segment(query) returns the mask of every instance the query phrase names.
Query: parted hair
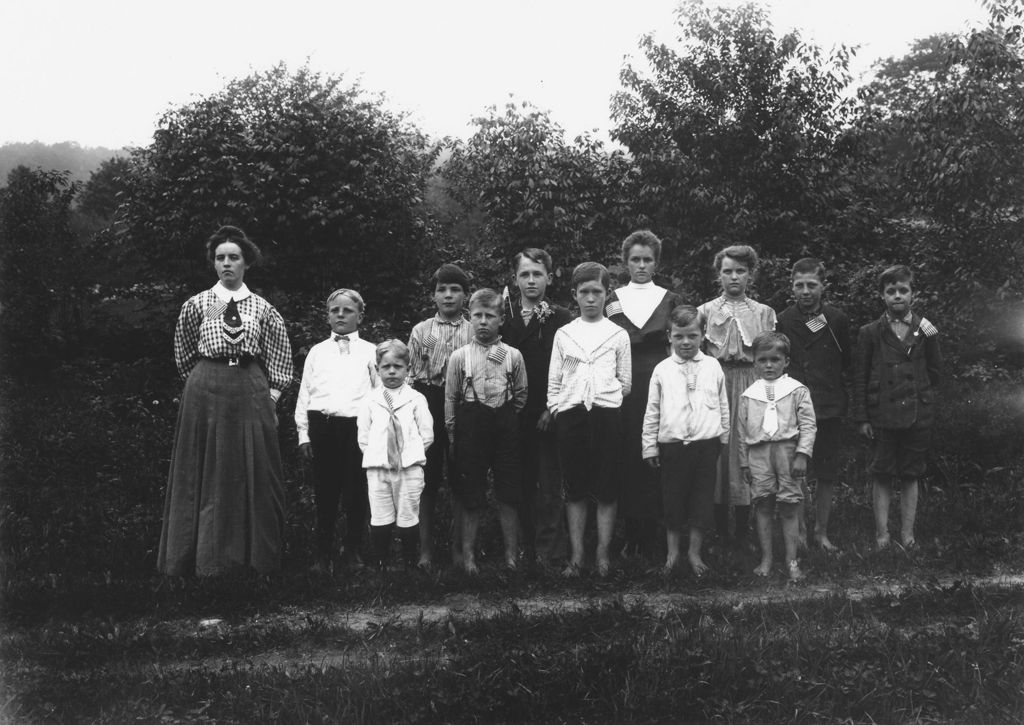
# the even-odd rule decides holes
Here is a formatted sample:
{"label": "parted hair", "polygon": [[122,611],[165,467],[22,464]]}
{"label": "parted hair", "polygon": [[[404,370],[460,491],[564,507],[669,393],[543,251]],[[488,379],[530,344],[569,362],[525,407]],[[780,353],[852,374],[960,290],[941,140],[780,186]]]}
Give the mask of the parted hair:
{"label": "parted hair", "polygon": [[606,291],[610,288],[611,282],[609,271],[604,265],[594,262],[589,261],[578,264],[574,269],[571,276],[571,286],[574,291],[578,288],[580,284],[591,281],[597,281],[602,284]]}
{"label": "parted hair", "polygon": [[752,279],[754,277],[758,266],[758,256],[756,251],[749,245],[732,245],[722,249],[715,255],[713,265],[716,272],[720,272],[724,258],[728,257],[746,265]]}
{"label": "parted hair", "polygon": [[548,252],[539,248],[532,247],[521,250],[514,258],[513,263],[513,273],[517,274],[521,262],[524,258],[536,263],[544,266],[546,272],[550,274],[552,272],[553,264],[552,258]]}
{"label": "parted hair", "polygon": [[693,305],[683,304],[674,308],[670,313],[666,329],[671,332],[672,327],[688,327],[696,321],[701,329],[703,330],[705,322],[703,314]]}
{"label": "parted hair", "polygon": [[791,344],[788,336],[783,333],[775,331],[766,331],[757,335],[752,344],[752,352],[755,357],[759,350],[768,349],[779,349],[782,353],[788,357],[790,356]]}
{"label": "parted hair", "polygon": [[411,365],[411,355],[408,346],[400,340],[396,339],[389,339],[379,343],[376,347],[376,362],[379,366],[385,354],[391,354],[395,357],[404,361],[407,365]]}
{"label": "parted hair", "polygon": [[914,276],[911,269],[905,265],[894,265],[886,269],[879,275],[877,288],[881,293],[888,285],[899,282],[905,282],[913,289]]}
{"label": "parted hair", "polygon": [[329,294],[325,302],[328,307],[333,299],[340,296],[346,296],[352,299],[357,305],[360,312],[365,312],[365,304],[364,300],[359,292],[355,290],[347,288],[338,288]]}
{"label": "parted hair", "polygon": [[623,264],[628,261],[629,253],[632,247],[639,245],[649,247],[653,253],[654,257],[656,263],[660,263],[660,259],[662,250],[662,242],[654,233],[648,230],[639,230],[633,232],[626,237],[622,244],[621,253]]}
{"label": "parted hair", "polygon": [[791,279],[798,274],[811,274],[816,275],[823,283],[827,272],[823,262],[816,258],[807,257],[797,260],[793,265],[791,271]]}
{"label": "parted hair", "polygon": [[471,309],[475,306],[483,306],[491,308],[495,308],[503,315],[503,298],[498,292],[490,288],[481,288],[473,293],[469,301],[469,308]]}
{"label": "parted hair", "polygon": [[210,262],[214,261],[217,247],[224,243],[234,243],[238,245],[242,252],[246,265],[250,267],[256,266],[262,260],[262,255],[258,246],[248,238],[244,231],[235,226],[223,225],[216,230],[207,240],[207,255]]}

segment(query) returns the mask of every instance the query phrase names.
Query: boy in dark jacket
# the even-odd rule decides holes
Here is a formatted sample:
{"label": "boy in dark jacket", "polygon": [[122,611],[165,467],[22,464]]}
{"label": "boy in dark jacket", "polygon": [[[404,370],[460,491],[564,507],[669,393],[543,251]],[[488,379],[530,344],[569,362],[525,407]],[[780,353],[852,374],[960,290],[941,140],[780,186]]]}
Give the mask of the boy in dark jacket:
{"label": "boy in dark jacket", "polygon": [[938,341],[938,330],[927,320],[912,312],[913,274],[905,265],[887,268],[879,277],[878,288],[886,307],[885,314],[878,320],[863,326],[860,330],[854,388],[853,418],[861,434],[873,442],[874,452],[870,470],[873,481],[873,503],[878,549],[889,547],[888,515],[894,480],[902,483],[901,508],[901,542],[906,549],[915,546],[914,530],[918,495],[918,480],[925,472],[935,405],[936,390],[941,378],[942,362]]}
{"label": "boy in dark jacket", "polygon": [[[817,433],[812,462],[812,475],[817,480],[816,493],[815,542],[827,553],[837,549],[829,539],[827,530],[833,502],[833,485],[838,475],[840,450],[844,433],[843,417],[847,411],[847,399],[844,382],[851,372],[853,357],[849,320],[843,311],[822,301],[825,288],[825,266],[819,259],[803,258],[793,265],[791,276],[792,291],[795,303],[778,315],[776,330],[786,335],[791,341],[789,374],[810,389],[817,422]],[[805,541],[804,531],[801,525],[801,540]],[[802,511],[799,522],[804,523]]]}

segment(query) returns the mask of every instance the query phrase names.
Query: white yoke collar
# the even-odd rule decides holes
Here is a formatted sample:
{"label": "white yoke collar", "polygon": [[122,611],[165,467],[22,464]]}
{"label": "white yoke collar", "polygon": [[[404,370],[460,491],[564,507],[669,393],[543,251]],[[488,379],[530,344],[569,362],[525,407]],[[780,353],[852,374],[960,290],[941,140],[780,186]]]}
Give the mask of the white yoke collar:
{"label": "white yoke collar", "polygon": [[233,291],[226,288],[220,281],[210,289],[220,300],[226,304],[233,299],[237,302],[244,300],[252,294],[248,287],[243,282],[238,289]]}
{"label": "white yoke collar", "polygon": [[743,392],[742,396],[765,403],[776,402],[789,395],[802,386],[802,384],[784,373],[781,377],[773,381],[773,395],[770,401],[766,391],[768,381],[761,379],[757,380]]}

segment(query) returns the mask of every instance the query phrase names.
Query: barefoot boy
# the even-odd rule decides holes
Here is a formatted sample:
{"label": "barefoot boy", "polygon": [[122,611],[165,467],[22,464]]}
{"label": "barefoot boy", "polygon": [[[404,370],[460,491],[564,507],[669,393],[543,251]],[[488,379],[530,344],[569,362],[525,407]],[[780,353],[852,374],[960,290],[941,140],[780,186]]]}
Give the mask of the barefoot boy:
{"label": "barefoot boy", "polygon": [[878,286],[886,311],[880,319],[863,326],[859,332],[857,361],[854,383],[853,418],[861,434],[873,442],[874,454],[869,470],[873,481],[873,503],[878,549],[889,546],[888,518],[894,480],[902,482],[901,509],[901,540],[904,548],[915,545],[915,526],[919,478],[924,474],[934,415],[936,389],[941,379],[942,363],[936,327],[911,310],[913,299],[913,273],[905,265],[887,268],[880,276]]}
{"label": "barefoot boy", "polygon": [[[792,292],[795,303],[778,315],[777,330],[788,336],[792,344],[790,375],[808,387],[813,401],[817,428],[811,472],[817,480],[814,540],[826,553],[837,550],[828,537],[828,527],[833,501],[833,485],[839,470],[839,454],[843,436],[843,417],[848,407],[844,380],[851,372],[853,356],[848,318],[842,310],[822,302],[825,286],[825,267],[820,260],[805,257],[793,264],[791,276]],[[802,510],[798,520],[801,526],[801,545],[806,539],[804,528],[805,519]]]}
{"label": "barefoot boy", "polygon": [[642,432],[643,459],[651,468],[660,468],[668,553],[664,569],[667,574],[677,567],[681,553],[682,530],[687,527],[689,532],[688,561],[694,573],[699,577],[708,570],[701,557],[704,532],[713,526],[713,503],[717,472],[717,462],[721,447],[728,442],[730,414],[724,376],[719,361],[699,351],[704,329],[698,309],[682,304],[671,311],[667,335],[672,351],[671,356],[657,365],[652,374]]}
{"label": "barefoot boy", "polygon": [[762,559],[754,574],[765,577],[770,575],[773,562],[772,543],[772,521],[776,502],[781,516],[786,559],[790,581],[802,578],[797,559],[799,538],[798,511],[803,498],[802,482],[812,453],[816,431],[814,411],[809,390],[784,372],[789,364],[790,342],[785,335],[774,331],[761,333],[754,339],[752,347],[754,369],[758,379],[741,394],[736,420],[741,472],[751,489]]}
{"label": "barefoot boy", "polygon": [[561,476],[556,451],[553,418],[546,405],[547,381],[553,343],[556,331],[573,319],[568,310],[547,300],[546,291],[552,277],[552,259],[543,249],[529,248],[516,255],[513,266],[514,280],[519,292],[519,301],[507,303],[510,310],[501,329],[502,341],[521,351],[525,363],[529,388],[526,405],[520,417],[521,424],[522,478],[523,501],[519,514],[524,539],[523,546],[529,560],[547,564],[557,559],[564,559],[567,553],[567,535],[564,519]]}
{"label": "barefoot boy", "polygon": [[615,523],[621,475],[622,399],[630,392],[632,367],[628,332],[603,316],[610,283],[609,271],[599,263],[585,262],[574,268],[571,280],[573,295],[580,308],[580,316],[556,332],[549,373],[547,395],[548,408],[555,417],[559,456],[565,484],[570,542],[570,562],[562,575],[577,576],[584,563],[584,538],[589,498],[597,500],[597,540],[596,565],[599,576],[607,575],[610,569],[609,547]]}
{"label": "barefoot boy", "polygon": [[521,501],[521,480],[519,436],[519,414],[527,400],[527,376],[522,356],[518,350],[502,343],[499,332],[503,318],[503,299],[492,289],[480,289],[472,295],[469,306],[473,337],[470,343],[454,352],[449,360],[445,392],[445,421],[448,434],[453,443],[454,460],[458,474],[453,480],[453,490],[462,505],[462,548],[463,564],[467,573],[476,575],[475,547],[481,512],[486,502],[487,473],[493,472],[494,489],[505,546],[505,565],[516,569],[518,553],[518,525],[517,508]]}
{"label": "barefoot boy", "polygon": [[[433,275],[433,299],[438,311],[435,316],[419,323],[413,328],[408,345],[411,359],[410,375],[413,379],[413,388],[425,396],[434,424],[434,442],[427,452],[419,516],[420,548],[419,566],[429,568],[433,563],[433,524],[436,500],[444,475],[445,464],[451,446],[445,427],[445,383],[447,366],[451,353],[469,342],[472,336],[470,324],[462,315],[468,288],[468,277],[462,269],[453,264],[442,264]],[[453,533],[451,546],[453,562],[456,566],[461,565],[461,516],[457,496],[451,497]],[[448,460],[449,478],[453,477],[452,462]]]}

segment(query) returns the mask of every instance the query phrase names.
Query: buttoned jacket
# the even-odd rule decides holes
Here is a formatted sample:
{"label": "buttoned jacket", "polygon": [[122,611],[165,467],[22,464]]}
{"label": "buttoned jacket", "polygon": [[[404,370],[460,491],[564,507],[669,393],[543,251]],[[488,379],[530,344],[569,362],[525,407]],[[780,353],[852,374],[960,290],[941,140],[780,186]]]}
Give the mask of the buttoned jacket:
{"label": "buttoned jacket", "polygon": [[815,332],[808,327],[805,317],[794,304],[779,314],[776,330],[787,335],[791,342],[790,365],[787,371],[790,376],[807,386],[810,391],[817,419],[842,417],[847,412],[848,401],[844,381],[852,374],[853,360],[853,348],[848,318],[841,310],[829,305],[821,305],[821,311],[827,323]]}

